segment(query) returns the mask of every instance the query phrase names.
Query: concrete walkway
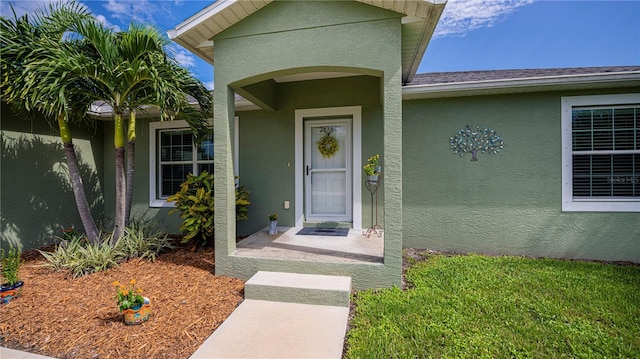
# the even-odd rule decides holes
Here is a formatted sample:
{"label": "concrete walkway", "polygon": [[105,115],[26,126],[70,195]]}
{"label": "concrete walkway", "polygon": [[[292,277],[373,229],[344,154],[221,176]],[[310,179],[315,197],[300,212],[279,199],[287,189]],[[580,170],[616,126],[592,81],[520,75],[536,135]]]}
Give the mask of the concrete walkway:
{"label": "concrete walkway", "polygon": [[190,358],[195,359],[228,358],[341,358],[349,311],[348,307],[327,306],[254,300],[245,300],[231,315],[205,342]]}
{"label": "concrete walkway", "polygon": [[0,358],[5,359],[50,359],[50,357],[40,355],[16,350],[2,347],[0,347]]}
{"label": "concrete walkway", "polygon": [[[271,272],[259,272],[245,283],[245,299],[189,359],[240,358],[341,358],[342,354],[349,313],[349,296],[351,288],[351,278],[344,277]],[[0,359],[46,359],[50,357],[0,347]]]}

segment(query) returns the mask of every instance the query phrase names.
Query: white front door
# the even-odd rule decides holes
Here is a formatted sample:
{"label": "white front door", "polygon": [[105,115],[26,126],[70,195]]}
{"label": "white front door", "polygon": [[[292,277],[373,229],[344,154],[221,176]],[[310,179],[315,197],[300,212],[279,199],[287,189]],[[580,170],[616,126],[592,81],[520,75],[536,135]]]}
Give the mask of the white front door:
{"label": "white front door", "polygon": [[[352,222],[352,217],[352,137],[351,133],[352,119],[343,117],[339,118],[305,119],[304,124],[304,157],[305,217],[307,221],[337,221]],[[322,154],[317,145],[326,136],[330,136],[337,140],[339,150],[334,154]]]}

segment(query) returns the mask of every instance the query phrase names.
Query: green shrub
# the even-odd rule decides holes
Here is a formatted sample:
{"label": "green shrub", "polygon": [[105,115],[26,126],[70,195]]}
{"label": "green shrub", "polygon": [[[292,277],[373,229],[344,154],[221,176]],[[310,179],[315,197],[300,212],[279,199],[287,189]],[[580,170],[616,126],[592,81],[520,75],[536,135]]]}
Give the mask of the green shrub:
{"label": "green shrub", "polygon": [[132,220],[127,228],[126,226],[124,235],[118,240],[117,244],[125,259],[140,258],[145,258],[155,262],[157,254],[165,250],[174,248],[172,244],[172,240],[160,231],[155,224],[148,220]]}
{"label": "green shrub", "polygon": [[5,281],[0,282],[0,283],[12,285],[20,281],[19,276],[19,269],[22,263],[21,258],[21,254],[20,249],[11,245],[6,255],[4,249],[0,249],[0,262],[2,266],[1,270],[2,276]]}
{"label": "green shrub", "polygon": [[52,252],[38,250],[46,260],[44,267],[50,268],[56,271],[64,270],[69,272],[69,275],[74,278],[93,273],[105,270],[112,267],[117,267],[120,260],[124,258],[124,254],[119,247],[118,243],[112,244],[110,239],[105,239],[98,243],[91,243],[82,235],[73,235],[65,236]]}
{"label": "green shrub", "polygon": [[132,221],[130,225],[125,228],[125,234],[114,242],[111,237],[105,238],[98,243],[90,243],[84,235],[76,233],[67,232],[52,252],[38,250],[47,261],[43,266],[56,271],[68,271],[69,275],[74,278],[116,267],[122,262],[132,258],[145,258],[152,261],[156,259],[157,254],[166,249],[173,248],[171,241],[166,235],[162,235],[155,224],[150,221],[143,220],[141,221]]}
{"label": "green shrub", "polygon": [[[214,198],[214,175],[204,171],[197,175],[189,174],[186,181],[182,183],[180,191],[174,195],[169,197],[167,201],[176,203],[176,207],[169,212],[171,214],[179,211],[183,220],[180,229],[184,235],[182,242],[187,242],[194,238],[201,238],[204,244],[209,240],[213,238],[215,229],[214,218],[215,209]],[[247,207],[250,203],[249,198],[249,192],[244,190],[242,186],[236,188],[236,220],[246,220],[248,211]]]}

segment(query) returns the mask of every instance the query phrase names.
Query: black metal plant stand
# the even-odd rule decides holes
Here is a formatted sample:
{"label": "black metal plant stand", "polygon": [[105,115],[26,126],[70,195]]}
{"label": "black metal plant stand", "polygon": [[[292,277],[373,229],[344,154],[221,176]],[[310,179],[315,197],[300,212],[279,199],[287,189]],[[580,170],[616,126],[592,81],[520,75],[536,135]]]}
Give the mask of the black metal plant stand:
{"label": "black metal plant stand", "polygon": [[[377,181],[373,182],[365,179],[365,186],[371,195],[371,227],[362,233],[368,238],[373,234],[377,235],[378,237],[382,237],[383,233],[383,229],[378,223],[378,189],[381,183],[382,175],[380,174]],[[375,196],[375,223],[374,220],[374,194]]]}

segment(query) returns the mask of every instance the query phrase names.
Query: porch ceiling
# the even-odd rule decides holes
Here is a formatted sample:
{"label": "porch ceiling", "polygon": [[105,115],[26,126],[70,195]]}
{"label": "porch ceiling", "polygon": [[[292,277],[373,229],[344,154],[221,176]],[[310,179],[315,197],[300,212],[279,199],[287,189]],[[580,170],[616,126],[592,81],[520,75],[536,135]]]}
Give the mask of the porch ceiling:
{"label": "porch ceiling", "polygon": [[[235,24],[272,2],[274,0],[218,0],[167,32],[170,38],[209,63],[214,64],[214,44],[211,39],[219,33]],[[368,0],[355,0],[360,2],[400,13],[405,15],[402,21],[402,61],[403,83],[410,82],[415,74],[438,21],[446,3],[446,0],[398,0],[390,1]]]}

